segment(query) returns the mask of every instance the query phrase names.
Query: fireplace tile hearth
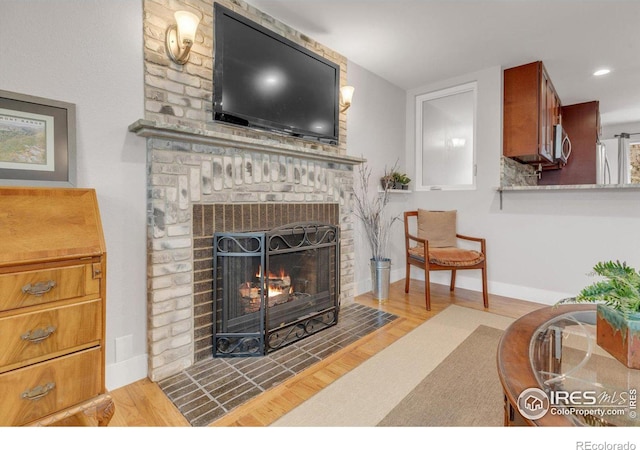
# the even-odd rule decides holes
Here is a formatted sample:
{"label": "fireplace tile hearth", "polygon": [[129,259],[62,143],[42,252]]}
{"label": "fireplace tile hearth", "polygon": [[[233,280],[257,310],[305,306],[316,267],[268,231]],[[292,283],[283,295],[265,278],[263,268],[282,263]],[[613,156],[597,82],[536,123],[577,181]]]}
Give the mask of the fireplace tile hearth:
{"label": "fireplace tile hearth", "polygon": [[395,315],[354,303],[341,308],[338,324],[263,357],[212,358],[198,363],[180,373],[159,382],[159,386],[192,426],[206,426],[248,400],[273,387],[397,318]]}

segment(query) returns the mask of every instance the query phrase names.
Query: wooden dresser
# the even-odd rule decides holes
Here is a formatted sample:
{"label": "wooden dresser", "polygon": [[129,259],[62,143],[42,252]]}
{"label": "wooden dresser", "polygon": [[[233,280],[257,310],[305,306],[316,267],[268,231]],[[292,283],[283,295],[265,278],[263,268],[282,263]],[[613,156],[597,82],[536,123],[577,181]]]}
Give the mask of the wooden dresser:
{"label": "wooden dresser", "polygon": [[93,416],[99,425],[107,425],[114,411],[112,399],[105,387],[105,315],[106,293],[106,250],[95,190],[91,189],[0,187],[0,426],[49,425],[80,413]]}

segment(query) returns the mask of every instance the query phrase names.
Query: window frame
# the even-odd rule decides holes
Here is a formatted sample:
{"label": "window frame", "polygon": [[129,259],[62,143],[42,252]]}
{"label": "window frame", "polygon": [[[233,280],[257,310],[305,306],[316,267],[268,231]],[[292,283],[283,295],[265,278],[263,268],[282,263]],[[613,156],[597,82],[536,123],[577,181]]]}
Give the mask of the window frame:
{"label": "window frame", "polygon": [[[470,82],[421,94],[415,97],[415,159],[416,163],[415,184],[415,191],[421,191],[446,190],[473,190],[477,189],[477,153],[476,149],[477,131],[477,81]],[[426,102],[469,92],[473,93],[473,113],[472,134],[473,138],[472,153],[472,183],[468,184],[432,185],[423,185],[423,105]]]}

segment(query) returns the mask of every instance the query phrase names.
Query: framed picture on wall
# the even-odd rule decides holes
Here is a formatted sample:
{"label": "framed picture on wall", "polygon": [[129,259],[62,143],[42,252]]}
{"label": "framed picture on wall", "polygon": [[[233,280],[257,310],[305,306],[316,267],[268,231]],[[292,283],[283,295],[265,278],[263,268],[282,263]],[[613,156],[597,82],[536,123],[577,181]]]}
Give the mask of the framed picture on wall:
{"label": "framed picture on wall", "polygon": [[76,183],[76,155],[75,104],[17,93],[0,90],[0,185],[50,186],[73,187]]}

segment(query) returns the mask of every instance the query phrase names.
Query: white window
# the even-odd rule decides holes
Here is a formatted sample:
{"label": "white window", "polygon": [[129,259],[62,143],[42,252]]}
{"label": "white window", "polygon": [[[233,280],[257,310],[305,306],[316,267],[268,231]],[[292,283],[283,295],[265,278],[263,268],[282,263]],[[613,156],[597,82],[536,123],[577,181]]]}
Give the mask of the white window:
{"label": "white window", "polygon": [[416,96],[416,190],[459,189],[476,189],[476,169],[475,134],[477,83],[473,82]]}

